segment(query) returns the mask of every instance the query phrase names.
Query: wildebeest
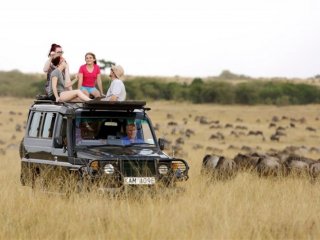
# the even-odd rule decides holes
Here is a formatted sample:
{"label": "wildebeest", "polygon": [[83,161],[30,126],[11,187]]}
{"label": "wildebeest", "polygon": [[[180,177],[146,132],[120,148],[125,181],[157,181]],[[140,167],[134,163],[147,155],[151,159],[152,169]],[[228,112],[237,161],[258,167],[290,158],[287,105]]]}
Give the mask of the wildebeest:
{"label": "wildebeest", "polygon": [[284,163],[288,173],[296,175],[309,175],[309,169],[311,164],[315,162],[314,160],[307,158],[295,155],[290,155],[286,160]]}
{"label": "wildebeest", "polygon": [[309,171],[310,175],[314,181],[318,176],[319,178],[320,172],[320,162],[318,161],[315,162],[311,164],[310,163]]}
{"label": "wildebeest", "polygon": [[177,122],[171,121],[166,124],[169,126],[177,126],[179,124]]}
{"label": "wildebeest", "polygon": [[282,172],[282,165],[277,157],[267,155],[260,157],[256,165],[256,169],[260,177],[261,176],[279,176]]}
{"label": "wildebeest", "polygon": [[227,179],[236,175],[236,163],[231,159],[225,158],[224,156],[212,155],[206,155],[203,159],[201,172],[209,175],[217,179],[224,180],[222,179]]}
{"label": "wildebeest", "polygon": [[256,165],[260,158],[260,155],[256,153],[244,154],[238,153],[234,158],[234,160],[236,164],[238,169],[241,170],[253,170],[256,166]]}
{"label": "wildebeest", "polygon": [[316,129],[312,127],[308,126],[310,127],[306,127],[307,132],[308,131],[311,131],[316,132]]}
{"label": "wildebeest", "polygon": [[272,136],[271,134],[270,140],[273,141],[279,141],[280,139],[280,137],[278,135],[274,134]]}
{"label": "wildebeest", "polygon": [[259,131],[256,131],[250,130],[247,135],[249,136],[250,135],[254,135],[255,136],[259,135],[263,136],[263,132],[258,130]]}
{"label": "wildebeest", "polygon": [[214,153],[221,153],[224,151],[221,149],[209,146],[207,148],[206,146],[206,151],[210,151]]}
{"label": "wildebeest", "polygon": [[212,139],[224,140],[224,135],[222,133],[218,132],[216,134],[212,134],[209,139],[211,140]]}

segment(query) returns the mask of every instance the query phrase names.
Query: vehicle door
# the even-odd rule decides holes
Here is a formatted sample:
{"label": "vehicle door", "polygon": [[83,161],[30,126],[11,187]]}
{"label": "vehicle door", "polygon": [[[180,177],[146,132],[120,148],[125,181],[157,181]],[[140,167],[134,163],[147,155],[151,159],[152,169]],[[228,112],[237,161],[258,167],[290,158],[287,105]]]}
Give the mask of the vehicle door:
{"label": "vehicle door", "polygon": [[61,116],[63,115],[58,115],[55,131],[54,142],[53,141],[52,153],[52,157],[54,161],[59,162],[63,165],[64,163],[68,163],[68,158],[67,139],[67,117]]}
{"label": "vehicle door", "polygon": [[51,152],[52,151],[53,135],[54,127],[56,119],[57,113],[52,112],[32,111],[30,114],[28,128],[24,140],[24,144],[27,154],[27,158],[40,161],[52,161],[53,159]]}

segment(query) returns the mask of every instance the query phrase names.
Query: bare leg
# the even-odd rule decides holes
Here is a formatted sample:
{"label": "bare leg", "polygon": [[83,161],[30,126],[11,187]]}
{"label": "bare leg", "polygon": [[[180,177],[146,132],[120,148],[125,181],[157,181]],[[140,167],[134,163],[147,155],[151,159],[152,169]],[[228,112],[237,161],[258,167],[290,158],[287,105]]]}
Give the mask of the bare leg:
{"label": "bare leg", "polygon": [[65,91],[60,94],[60,100],[63,101],[68,101],[72,100],[77,97],[78,97],[83,101],[87,101],[92,100],[87,96],[83,93],[83,92],[78,89],[78,90]]}
{"label": "bare leg", "polygon": [[81,90],[85,95],[89,97],[89,92],[85,90]]}
{"label": "bare leg", "polygon": [[78,97],[74,98],[71,100],[69,101],[74,102],[79,102],[83,101],[79,98]]}
{"label": "bare leg", "polygon": [[93,91],[91,94],[95,97],[93,98],[101,97],[100,92],[97,90]]}
{"label": "bare leg", "polygon": [[77,97],[78,97],[83,101],[90,101],[91,99],[80,91],[81,90],[74,90],[77,91]]}

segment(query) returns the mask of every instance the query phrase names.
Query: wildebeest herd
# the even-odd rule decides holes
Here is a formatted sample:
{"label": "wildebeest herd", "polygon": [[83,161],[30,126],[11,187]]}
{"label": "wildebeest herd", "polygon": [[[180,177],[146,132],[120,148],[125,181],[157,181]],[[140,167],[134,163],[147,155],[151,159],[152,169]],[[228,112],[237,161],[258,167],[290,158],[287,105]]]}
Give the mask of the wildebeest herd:
{"label": "wildebeest herd", "polygon": [[302,176],[310,176],[313,181],[320,175],[320,161],[305,157],[293,154],[289,154],[282,150],[281,152],[269,153],[260,153],[256,152],[245,154],[238,153],[232,160],[223,156],[215,155],[206,155],[203,159],[201,172],[205,174],[209,174],[218,179],[226,179],[235,176],[236,172],[243,171],[257,172],[261,176],[287,176],[291,175]]}
{"label": "wildebeest herd", "polygon": [[[234,177],[237,173],[247,171],[245,172],[257,173],[260,177],[281,176],[307,176],[314,181],[320,174],[320,160],[304,156],[305,155],[300,153],[320,153],[320,148],[316,147],[296,146],[286,144],[284,148],[279,150],[274,148],[262,149],[259,143],[271,143],[272,146],[280,144],[284,138],[288,144],[290,141],[290,134],[299,131],[305,133],[306,138],[316,138],[317,128],[307,124],[319,121],[318,117],[309,122],[306,117],[271,116],[265,123],[258,118],[255,120],[256,126],[265,126],[260,129],[250,129],[249,125],[241,118],[236,118],[234,122],[230,123],[219,120],[211,120],[206,116],[193,116],[190,114],[186,117],[181,117],[171,114],[166,114],[167,123],[164,129],[160,124],[156,124],[156,129],[164,134],[167,139],[167,150],[172,150],[173,153],[179,156],[188,157],[188,149],[190,152],[190,144],[187,148],[186,142],[192,142],[191,139],[198,134],[197,130],[198,126],[206,127],[209,138],[205,141],[191,144],[192,150],[203,149],[206,154],[196,160],[202,162],[200,173],[220,179],[226,179]],[[226,148],[229,150],[238,151],[234,157],[223,156],[225,150],[220,147],[226,145],[229,138],[238,139],[251,138],[256,138],[256,146],[248,145],[237,146],[230,144]],[[189,123],[197,123],[190,127]],[[209,142],[209,146],[204,145]],[[246,141],[240,140],[239,143]]]}

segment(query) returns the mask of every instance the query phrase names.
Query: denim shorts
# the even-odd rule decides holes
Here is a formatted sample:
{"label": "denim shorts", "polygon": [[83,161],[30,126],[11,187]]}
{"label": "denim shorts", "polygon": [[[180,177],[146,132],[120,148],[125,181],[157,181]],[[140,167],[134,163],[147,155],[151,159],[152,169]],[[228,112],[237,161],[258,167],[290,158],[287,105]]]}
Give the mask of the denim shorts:
{"label": "denim shorts", "polygon": [[88,92],[90,94],[95,91],[99,91],[94,87],[89,87],[81,86],[80,89],[81,91],[85,91],[84,90]]}

